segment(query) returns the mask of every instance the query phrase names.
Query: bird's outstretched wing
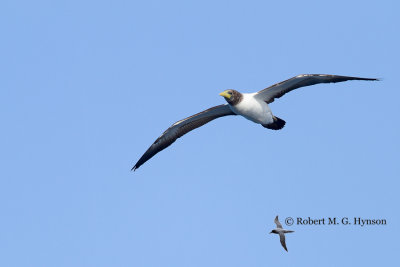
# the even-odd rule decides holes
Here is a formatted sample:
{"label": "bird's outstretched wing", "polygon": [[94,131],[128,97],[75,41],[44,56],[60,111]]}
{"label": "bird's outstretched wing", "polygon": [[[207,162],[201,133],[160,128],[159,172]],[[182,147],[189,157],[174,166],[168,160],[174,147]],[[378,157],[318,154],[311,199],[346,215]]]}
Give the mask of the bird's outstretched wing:
{"label": "bird's outstretched wing", "polygon": [[275,219],[274,220],[274,221],[277,226],[277,228],[281,228],[282,229],[283,228],[280,222],[279,223],[278,214]]}
{"label": "bird's outstretched wing", "polygon": [[268,104],[273,102],[275,98],[278,98],[291,91],[298,88],[317,84],[322,83],[333,83],[346,81],[351,80],[359,80],[374,81],[379,79],[371,78],[366,78],[343,76],[336,75],[318,74],[302,74],[281,82],[273,85],[256,93],[255,96],[256,98],[266,102]]}
{"label": "bird's outstretched wing", "polygon": [[285,241],[285,237],[284,233],[280,232],[282,233],[279,233],[280,238],[280,242],[283,247],[286,251],[288,251],[286,245]]}
{"label": "bird's outstretched wing", "polygon": [[182,136],[187,133],[215,119],[224,116],[231,115],[235,115],[227,104],[224,104],[210,108],[194,115],[179,121],[175,123],[170,127],[159,137],[156,140],[141,157],[132,169],[135,170],[151,158],[156,154],[169,146]]}

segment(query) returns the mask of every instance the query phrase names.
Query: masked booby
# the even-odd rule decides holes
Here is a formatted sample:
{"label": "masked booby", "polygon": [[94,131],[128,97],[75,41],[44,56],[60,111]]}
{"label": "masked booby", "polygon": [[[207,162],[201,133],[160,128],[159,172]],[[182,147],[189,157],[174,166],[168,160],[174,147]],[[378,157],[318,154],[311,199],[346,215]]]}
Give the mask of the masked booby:
{"label": "masked booby", "polygon": [[241,115],[247,119],[259,124],[266,128],[274,130],[279,130],[283,128],[286,122],[274,115],[268,105],[276,99],[293,90],[302,87],[323,83],[331,83],[342,82],[350,80],[357,80],[374,81],[379,79],[371,78],[366,78],[321,74],[302,74],[276,84],[255,93],[241,93],[232,89],[221,92],[220,95],[224,97],[228,104],[219,105],[208,109],[194,115],[181,120],[173,124],[159,137],[155,141],[142,156],[131,170],[135,170],[159,152],[168,147],[178,139],[187,133],[217,118],[230,115]]}

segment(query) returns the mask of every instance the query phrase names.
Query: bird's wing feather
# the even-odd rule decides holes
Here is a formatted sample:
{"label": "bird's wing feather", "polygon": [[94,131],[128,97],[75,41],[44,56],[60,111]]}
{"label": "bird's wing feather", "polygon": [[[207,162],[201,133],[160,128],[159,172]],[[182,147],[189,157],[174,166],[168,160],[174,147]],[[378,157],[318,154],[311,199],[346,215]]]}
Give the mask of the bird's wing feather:
{"label": "bird's wing feather", "polygon": [[280,222],[279,221],[278,216],[276,216],[276,219],[275,217],[274,221],[277,226],[277,228],[283,228]]}
{"label": "bird's wing feather", "polygon": [[366,78],[343,76],[336,75],[318,74],[302,74],[281,82],[273,85],[258,92],[255,95],[256,98],[266,102],[268,104],[273,102],[275,98],[279,98],[285,94],[293,90],[298,88],[317,84],[322,83],[333,83],[346,81],[351,80],[362,80],[373,81],[379,79],[371,78]]}
{"label": "bird's wing feather", "polygon": [[279,234],[280,238],[280,242],[283,247],[286,251],[288,251],[286,245],[285,241],[285,237],[284,233],[280,232]]}
{"label": "bird's wing feather", "polygon": [[156,140],[141,157],[132,169],[135,170],[151,158],[156,154],[169,146],[182,136],[187,133],[215,119],[224,116],[231,115],[235,115],[227,104],[224,104],[210,108],[194,115],[179,121],[175,123],[170,127],[159,137]]}

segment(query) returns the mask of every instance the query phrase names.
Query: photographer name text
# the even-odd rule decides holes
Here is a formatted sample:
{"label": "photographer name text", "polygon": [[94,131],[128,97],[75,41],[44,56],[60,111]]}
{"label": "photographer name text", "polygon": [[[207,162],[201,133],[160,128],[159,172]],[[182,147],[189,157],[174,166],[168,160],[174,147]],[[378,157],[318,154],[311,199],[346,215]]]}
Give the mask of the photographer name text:
{"label": "photographer name text", "polygon": [[387,220],[383,219],[355,217],[329,217],[321,218],[303,217],[299,217],[293,218],[288,216],[285,220],[286,225],[290,226],[294,224],[299,225],[309,226],[318,225],[354,225],[363,227],[366,226],[387,225]]}

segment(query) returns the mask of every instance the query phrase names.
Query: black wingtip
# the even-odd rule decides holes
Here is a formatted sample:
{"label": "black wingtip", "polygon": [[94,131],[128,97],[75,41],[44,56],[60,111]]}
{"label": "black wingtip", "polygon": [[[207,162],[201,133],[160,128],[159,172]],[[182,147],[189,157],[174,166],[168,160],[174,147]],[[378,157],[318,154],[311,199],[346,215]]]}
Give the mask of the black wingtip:
{"label": "black wingtip", "polygon": [[368,80],[373,81],[381,81],[384,79],[382,78],[368,78]]}
{"label": "black wingtip", "polygon": [[131,171],[136,171],[137,168],[139,168],[135,165],[136,166],[132,167]]}
{"label": "black wingtip", "polygon": [[357,80],[372,81],[380,81],[383,79],[381,78],[371,78],[355,77],[351,77],[352,79],[350,80]]}

